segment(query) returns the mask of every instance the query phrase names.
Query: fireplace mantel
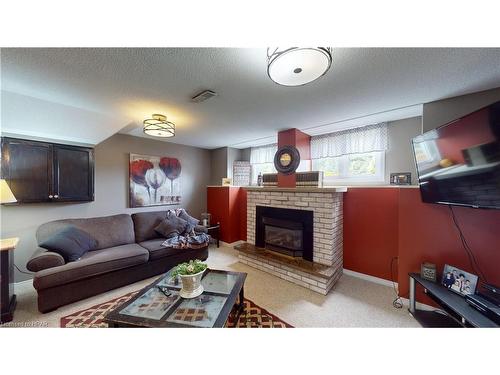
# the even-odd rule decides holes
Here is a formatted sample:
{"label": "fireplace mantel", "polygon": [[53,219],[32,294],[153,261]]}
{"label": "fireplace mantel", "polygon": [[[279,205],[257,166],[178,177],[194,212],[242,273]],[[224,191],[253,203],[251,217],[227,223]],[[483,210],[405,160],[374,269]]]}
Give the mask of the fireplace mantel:
{"label": "fireplace mantel", "polygon": [[347,187],[343,186],[337,187],[327,187],[323,188],[313,187],[297,187],[293,188],[273,187],[268,187],[249,186],[243,188],[248,191],[269,192],[281,192],[314,193],[340,193],[347,192]]}

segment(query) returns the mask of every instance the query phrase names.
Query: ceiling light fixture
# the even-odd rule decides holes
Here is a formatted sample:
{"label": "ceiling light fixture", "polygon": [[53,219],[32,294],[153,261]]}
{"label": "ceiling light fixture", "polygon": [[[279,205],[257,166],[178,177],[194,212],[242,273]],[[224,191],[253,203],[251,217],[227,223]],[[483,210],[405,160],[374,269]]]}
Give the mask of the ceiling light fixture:
{"label": "ceiling light fixture", "polygon": [[268,66],[267,71],[270,78],[278,84],[285,86],[299,86],[304,85],[313,81],[324,75],[329,69],[332,63],[332,47],[293,47],[289,48],[277,47],[271,47],[267,49],[268,61]]}
{"label": "ceiling light fixture", "polygon": [[153,114],[151,119],[144,120],[143,125],[143,132],[148,135],[157,137],[161,137],[166,138],[175,136],[175,125],[171,122],[167,121],[167,117],[165,115],[157,114]]}

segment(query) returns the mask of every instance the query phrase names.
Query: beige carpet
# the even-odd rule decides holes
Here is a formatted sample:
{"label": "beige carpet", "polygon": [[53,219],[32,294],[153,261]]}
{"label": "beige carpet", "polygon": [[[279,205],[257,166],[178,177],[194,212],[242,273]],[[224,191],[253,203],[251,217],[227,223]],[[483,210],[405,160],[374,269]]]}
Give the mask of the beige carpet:
{"label": "beige carpet", "polygon": [[[394,292],[391,287],[377,284],[354,277],[344,275],[326,297],[238,262],[237,253],[234,249],[222,246],[218,249],[212,246],[208,262],[210,268],[232,270],[249,273],[245,285],[245,297],[287,322],[296,327],[419,327],[418,323],[410,316],[405,308],[399,310],[392,307]],[[139,289],[153,281],[155,277],[65,306],[46,314],[40,314],[36,307],[36,292],[28,282],[16,285],[18,303],[11,326],[59,327],[60,318],[76,311],[82,310]]]}

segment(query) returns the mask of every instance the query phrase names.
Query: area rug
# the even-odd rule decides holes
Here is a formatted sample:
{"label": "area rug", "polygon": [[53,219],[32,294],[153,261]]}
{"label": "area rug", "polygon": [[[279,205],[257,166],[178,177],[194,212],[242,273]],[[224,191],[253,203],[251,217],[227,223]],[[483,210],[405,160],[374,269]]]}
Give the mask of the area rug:
{"label": "area rug", "polygon": [[[110,311],[116,308],[127,301],[134,296],[137,292],[132,292],[125,295],[74,313],[61,318],[60,323],[60,327],[65,328],[105,328],[109,326],[103,320],[105,315]],[[245,308],[236,323],[232,313],[226,324],[226,328],[292,328],[294,327],[247,299],[244,299]]]}

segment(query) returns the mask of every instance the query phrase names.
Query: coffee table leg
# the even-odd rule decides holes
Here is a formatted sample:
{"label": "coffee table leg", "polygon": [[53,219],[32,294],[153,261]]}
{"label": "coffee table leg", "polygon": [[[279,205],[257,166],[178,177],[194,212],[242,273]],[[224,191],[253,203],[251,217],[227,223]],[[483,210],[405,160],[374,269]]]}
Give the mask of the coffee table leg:
{"label": "coffee table leg", "polygon": [[244,310],[245,309],[244,302],[244,288],[242,285],[242,287],[239,294],[239,299],[237,307],[237,311],[236,320],[237,322],[241,314]]}

